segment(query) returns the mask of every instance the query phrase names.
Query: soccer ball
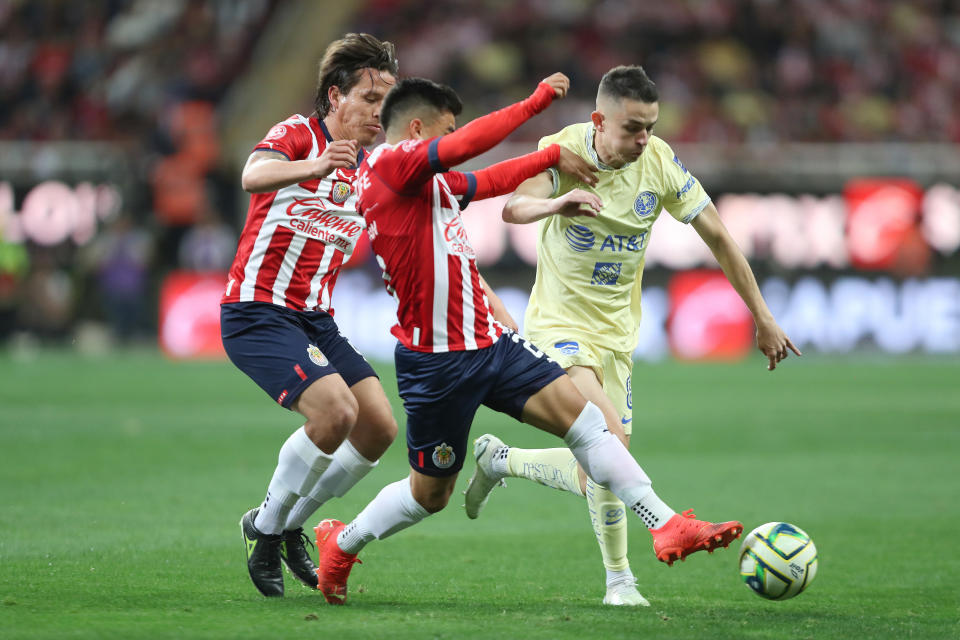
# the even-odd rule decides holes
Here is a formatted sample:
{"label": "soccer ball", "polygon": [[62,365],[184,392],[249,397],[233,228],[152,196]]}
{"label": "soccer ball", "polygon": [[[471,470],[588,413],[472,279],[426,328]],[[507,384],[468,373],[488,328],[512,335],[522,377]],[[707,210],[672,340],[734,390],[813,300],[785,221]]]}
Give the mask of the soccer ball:
{"label": "soccer ball", "polygon": [[744,538],[739,555],[740,574],[747,586],[762,597],[773,600],[784,600],[796,596],[811,583],[816,575],[818,564],[817,550],[813,542],[805,532],[794,525],[782,522],[770,522],[757,527]]}

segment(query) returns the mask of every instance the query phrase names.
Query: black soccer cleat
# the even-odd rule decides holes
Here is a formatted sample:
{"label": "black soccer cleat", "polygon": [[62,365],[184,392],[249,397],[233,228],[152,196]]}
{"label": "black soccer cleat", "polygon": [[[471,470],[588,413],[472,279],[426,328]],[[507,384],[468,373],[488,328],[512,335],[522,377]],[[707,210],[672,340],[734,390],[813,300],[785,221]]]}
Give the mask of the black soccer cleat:
{"label": "black soccer cleat", "polygon": [[281,597],[284,593],[284,586],[281,562],[281,546],[283,542],[283,536],[279,534],[265,534],[256,529],[254,522],[259,509],[255,508],[245,513],[240,522],[241,530],[245,545],[249,575],[254,585],[264,596],[273,597]]}
{"label": "black soccer cleat", "polygon": [[306,548],[306,544],[314,545],[300,527],[294,530],[285,531],[281,534],[283,541],[280,548],[280,554],[283,562],[291,573],[301,582],[312,589],[318,589],[317,565],[313,561]]}

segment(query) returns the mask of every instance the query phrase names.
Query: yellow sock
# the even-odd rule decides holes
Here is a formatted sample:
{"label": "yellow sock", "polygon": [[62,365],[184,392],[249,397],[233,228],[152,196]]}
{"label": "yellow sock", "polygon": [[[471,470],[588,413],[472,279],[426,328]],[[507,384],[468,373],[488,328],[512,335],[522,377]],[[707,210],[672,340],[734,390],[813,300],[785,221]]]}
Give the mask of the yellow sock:
{"label": "yellow sock", "polygon": [[570,492],[578,496],[584,495],[580,487],[577,462],[571,451],[566,448],[538,449],[522,449],[510,447],[507,458],[507,475],[511,477],[518,477],[525,478],[546,486],[561,490]]}
{"label": "yellow sock", "polygon": [[627,520],[624,505],[618,498],[607,489],[596,484],[588,478],[586,484],[586,495],[589,513],[601,552],[605,568],[609,571],[624,571],[630,568],[627,558]]}

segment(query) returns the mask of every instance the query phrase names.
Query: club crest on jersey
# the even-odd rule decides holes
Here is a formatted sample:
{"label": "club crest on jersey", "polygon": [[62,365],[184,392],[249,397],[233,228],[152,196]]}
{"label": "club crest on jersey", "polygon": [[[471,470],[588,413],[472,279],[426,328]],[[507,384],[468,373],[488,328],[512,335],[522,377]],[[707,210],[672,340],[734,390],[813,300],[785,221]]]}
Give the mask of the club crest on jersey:
{"label": "club crest on jersey", "polygon": [[343,204],[350,196],[353,190],[351,185],[347,182],[338,180],[333,182],[330,195],[330,200],[337,204]]}
{"label": "club crest on jersey", "polygon": [[451,446],[447,445],[445,442],[440,445],[436,446],[432,455],[432,461],[437,468],[444,469],[451,467],[454,463],[456,459],[456,455]]}
{"label": "club crest on jersey", "polygon": [[329,361],[319,348],[312,344],[308,344],[307,349],[308,356],[313,363],[322,367],[329,365]]}
{"label": "club crest on jersey", "polygon": [[641,217],[644,217],[651,214],[656,210],[658,203],[658,197],[652,191],[642,191],[637,197],[634,204],[634,210],[637,215]]}
{"label": "club crest on jersey", "polygon": [[580,349],[579,344],[574,341],[569,341],[567,342],[561,342],[555,343],[554,347],[561,353],[565,355],[574,355],[579,353]]}
{"label": "club crest on jersey", "polygon": [[571,249],[577,252],[586,252],[594,246],[595,242],[595,235],[587,226],[572,224],[566,228],[564,234],[567,242]]}
{"label": "club crest on jersey", "polygon": [[631,376],[628,375],[626,382],[626,401],[628,409],[632,409],[632,385]]}

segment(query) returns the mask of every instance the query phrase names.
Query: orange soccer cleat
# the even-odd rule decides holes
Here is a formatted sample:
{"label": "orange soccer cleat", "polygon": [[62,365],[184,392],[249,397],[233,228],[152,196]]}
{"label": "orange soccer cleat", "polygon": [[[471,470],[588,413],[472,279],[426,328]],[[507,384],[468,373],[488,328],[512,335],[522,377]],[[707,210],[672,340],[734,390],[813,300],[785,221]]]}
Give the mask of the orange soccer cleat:
{"label": "orange soccer cleat", "polygon": [[337,543],[338,534],[345,526],[343,522],[332,519],[324,519],[315,529],[319,559],[319,567],[317,571],[319,587],[328,603],[335,605],[341,605],[346,602],[347,594],[347,579],[354,563],[361,563],[356,554],[347,553],[341,550]]}
{"label": "orange soccer cleat", "polygon": [[657,559],[671,566],[675,560],[683,560],[692,553],[703,550],[710,552],[719,547],[726,547],[742,533],[743,526],[740,522],[734,521],[715,523],[697,520],[691,508],[680,514],[675,514],[660,528],[651,530],[654,549]]}

